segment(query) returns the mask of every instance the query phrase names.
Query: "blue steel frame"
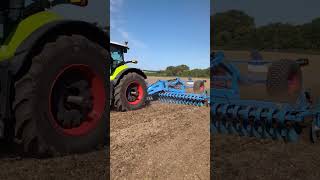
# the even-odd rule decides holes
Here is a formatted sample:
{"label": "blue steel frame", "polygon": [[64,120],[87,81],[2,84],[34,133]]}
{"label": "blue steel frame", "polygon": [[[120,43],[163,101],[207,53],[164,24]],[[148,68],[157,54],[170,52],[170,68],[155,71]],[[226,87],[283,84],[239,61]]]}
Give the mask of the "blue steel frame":
{"label": "blue steel frame", "polygon": [[[186,93],[186,88],[187,88],[184,81],[183,81],[179,78],[175,78],[177,79],[166,81],[168,80],[159,80],[153,84],[149,85],[147,89],[148,95],[153,95],[161,92],[165,92],[182,93]],[[178,85],[180,85],[179,88],[181,89],[173,88]]]}
{"label": "blue steel frame", "polygon": [[[296,104],[279,103],[268,101],[246,100],[240,99],[238,82],[241,78],[240,72],[232,64],[225,61],[223,52],[218,52],[215,56],[210,59],[212,71],[214,71],[218,66],[226,71],[226,75],[218,75],[210,78],[212,82],[221,81],[231,81],[231,86],[224,88],[217,88],[211,87],[210,93],[211,121],[211,133],[226,133],[233,134],[237,133],[242,136],[251,136],[261,138],[284,139],[284,140],[293,142],[297,141],[300,133],[301,133],[299,124],[311,116],[312,121],[311,132],[311,138],[312,142],[316,142],[319,138],[318,133],[320,126],[320,106],[319,102],[314,108],[307,99],[306,96],[307,91],[302,91],[300,97],[297,99]],[[289,123],[291,126],[287,127]]]}
{"label": "blue steel frame", "polygon": [[[186,83],[179,78],[175,78],[177,79],[169,80],[159,80],[153,84],[149,85],[147,90],[148,94],[148,96],[156,96],[158,97],[160,101],[168,103],[182,104],[198,106],[202,106],[209,102],[209,98],[211,98],[204,92],[203,94],[199,94],[187,93],[186,90],[187,88],[191,88],[194,86],[187,86]],[[179,88],[176,88],[178,84]]]}

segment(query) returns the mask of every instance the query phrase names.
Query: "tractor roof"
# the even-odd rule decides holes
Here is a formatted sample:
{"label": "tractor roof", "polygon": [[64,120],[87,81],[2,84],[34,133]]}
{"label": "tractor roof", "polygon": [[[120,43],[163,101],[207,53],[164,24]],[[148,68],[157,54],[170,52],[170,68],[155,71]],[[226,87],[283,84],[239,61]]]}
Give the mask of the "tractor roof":
{"label": "tractor roof", "polygon": [[129,47],[125,44],[123,44],[111,41],[111,43],[110,41],[111,45],[117,46],[122,48],[129,49]]}

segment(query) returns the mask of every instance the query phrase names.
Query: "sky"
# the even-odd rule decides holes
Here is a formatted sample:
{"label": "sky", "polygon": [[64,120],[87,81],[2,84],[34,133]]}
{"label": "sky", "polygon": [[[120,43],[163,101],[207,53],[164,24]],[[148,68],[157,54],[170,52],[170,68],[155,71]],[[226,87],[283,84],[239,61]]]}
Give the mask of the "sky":
{"label": "sky", "polygon": [[210,1],[208,0],[128,0],[110,0],[110,8],[111,40],[122,43],[128,41],[129,50],[126,56],[126,60],[130,60],[134,59],[139,61],[137,65],[129,65],[132,67],[137,67],[144,70],[162,70],[169,66],[173,66],[185,64],[192,68],[209,68],[210,38]]}
{"label": "sky", "polygon": [[247,14],[255,18],[255,22],[257,26],[265,25],[271,22],[279,22],[295,24],[302,24],[310,21],[316,17],[320,17],[320,13],[319,9],[320,5],[320,1],[318,0],[265,0],[211,0],[211,14],[214,14],[216,12],[221,12],[232,9],[244,10]]}

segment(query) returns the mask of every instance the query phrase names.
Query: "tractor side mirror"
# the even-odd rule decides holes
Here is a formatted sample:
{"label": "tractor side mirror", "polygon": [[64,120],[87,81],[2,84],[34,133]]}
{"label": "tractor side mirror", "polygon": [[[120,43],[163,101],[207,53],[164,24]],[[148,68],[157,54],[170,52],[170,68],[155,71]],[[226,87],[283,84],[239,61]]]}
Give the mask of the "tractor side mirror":
{"label": "tractor side mirror", "polygon": [[139,62],[136,60],[132,60],[130,61],[126,61],[122,64],[134,63],[132,64],[137,64]]}
{"label": "tractor side mirror", "polygon": [[136,60],[131,60],[131,63],[136,64],[139,62]]}

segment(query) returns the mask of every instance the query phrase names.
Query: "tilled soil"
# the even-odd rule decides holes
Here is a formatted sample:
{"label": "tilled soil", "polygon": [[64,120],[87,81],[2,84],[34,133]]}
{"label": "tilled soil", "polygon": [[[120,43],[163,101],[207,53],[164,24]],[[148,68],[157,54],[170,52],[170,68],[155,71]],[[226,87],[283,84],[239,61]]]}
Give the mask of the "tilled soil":
{"label": "tilled soil", "polygon": [[311,180],[315,180],[320,179],[320,173],[316,170],[320,165],[320,158],[319,154],[320,150],[320,144],[311,144],[304,141],[294,144],[288,144],[279,141],[263,140],[259,140],[247,137],[242,137],[230,135],[217,135],[213,136],[213,151],[211,151],[213,156],[212,163],[212,172],[214,179],[220,179],[227,180],[231,179],[248,180],[262,180],[279,179],[283,180],[290,179],[302,180],[306,179]]}
{"label": "tilled soil", "polygon": [[0,179],[60,179],[99,179],[104,180],[108,177],[107,170],[107,166],[106,151],[104,150],[97,151],[85,154],[75,155],[45,159],[22,158],[11,154],[3,154],[0,160]]}
{"label": "tilled soil", "polygon": [[210,152],[209,123],[209,107],[197,107],[181,105],[167,104],[161,104],[158,102],[154,102],[149,106],[140,110],[125,113],[117,112],[111,112],[111,178],[114,179],[209,179],[209,156]]}
{"label": "tilled soil", "polygon": [[[184,105],[164,104],[157,102],[153,102],[144,109],[128,112],[111,112],[111,179],[209,179],[209,151],[209,107],[197,107]],[[105,149],[90,153],[45,159],[21,158],[12,154],[0,154],[0,179],[107,179],[108,175],[108,169]],[[166,79],[164,78],[150,78],[152,82],[158,79]]]}
{"label": "tilled soil", "polygon": [[[114,179],[203,179],[209,179],[210,169],[210,160],[209,162],[210,150],[209,119],[209,107],[199,107],[183,105],[169,104],[165,104],[155,101],[148,106],[140,110],[128,112],[111,112],[111,178]],[[149,77],[147,82],[152,83],[159,79],[170,79],[172,78]],[[209,87],[207,82],[206,87]]]}

